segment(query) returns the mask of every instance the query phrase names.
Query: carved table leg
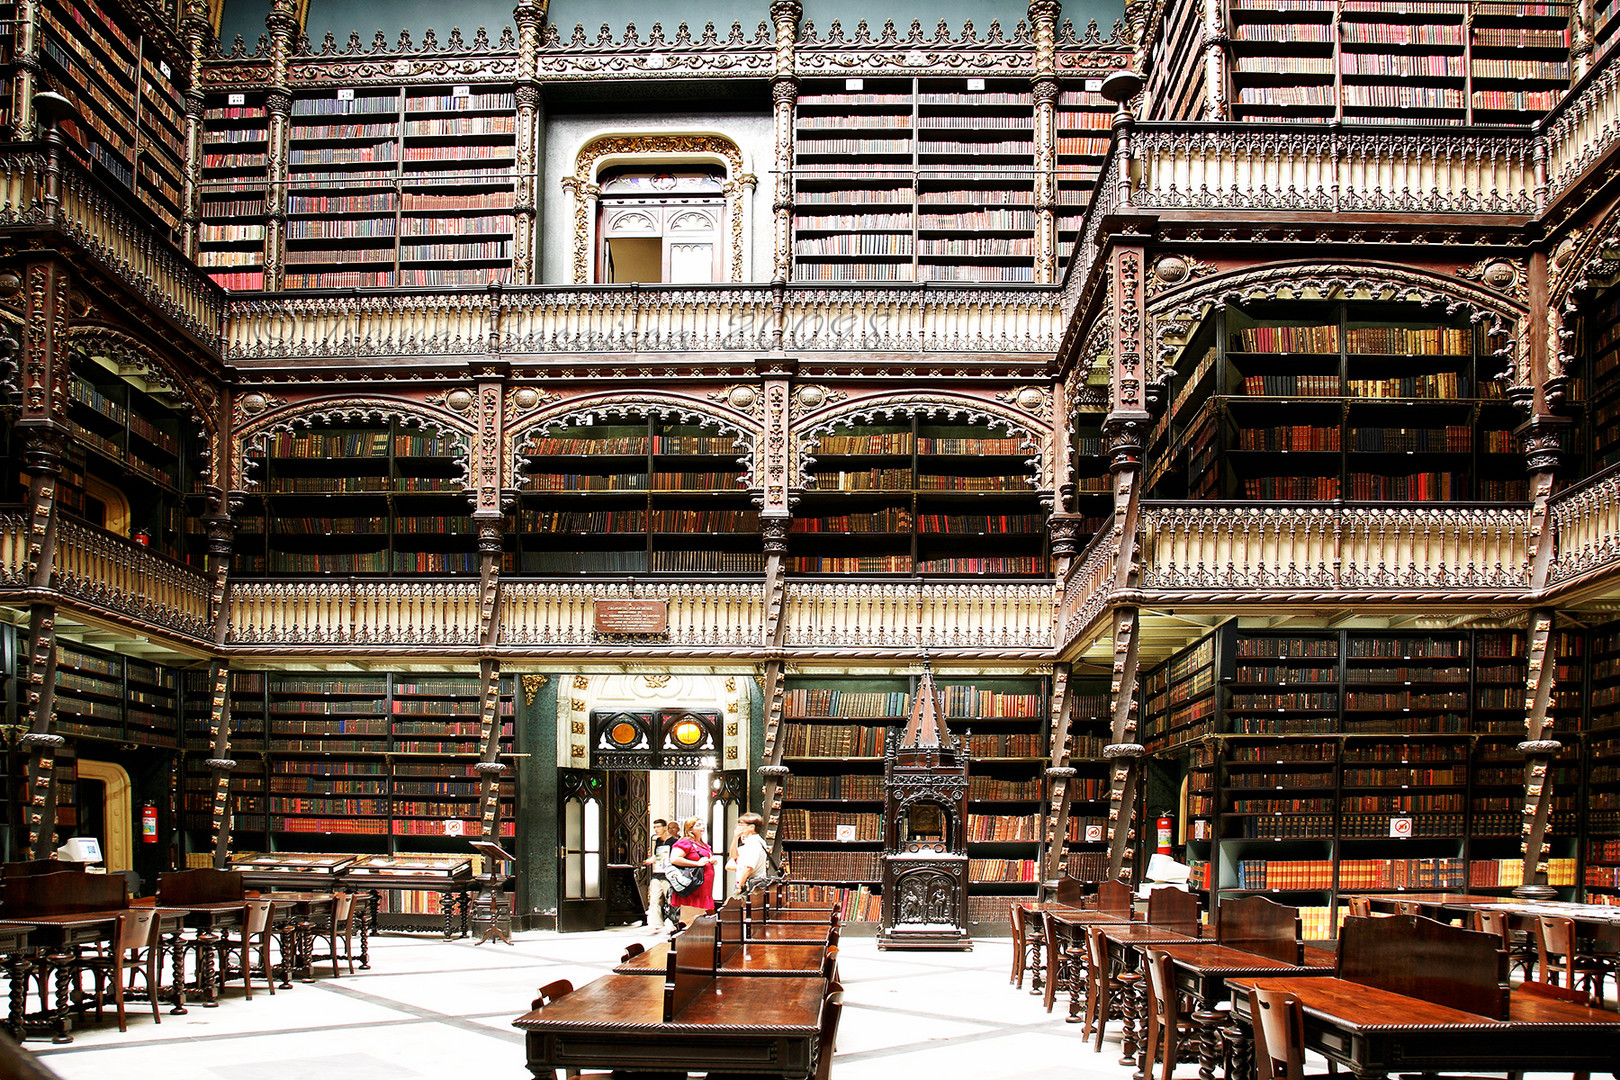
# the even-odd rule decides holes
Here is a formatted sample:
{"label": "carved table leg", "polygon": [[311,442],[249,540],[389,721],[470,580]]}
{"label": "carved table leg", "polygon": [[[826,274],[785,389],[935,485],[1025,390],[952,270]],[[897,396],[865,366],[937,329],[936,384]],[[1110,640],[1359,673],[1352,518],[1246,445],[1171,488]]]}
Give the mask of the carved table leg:
{"label": "carved table leg", "polygon": [[460,918],[460,938],[470,938],[472,925],[471,914],[472,898],[470,892],[464,891],[459,894]]}
{"label": "carved table leg", "polygon": [[49,962],[54,968],[55,997],[54,1008],[51,1014],[51,1021],[55,1032],[52,1039],[53,1043],[62,1044],[73,1042],[69,1029],[68,1011],[70,1006],[70,969],[76,957],[67,953],[52,954]]}
{"label": "carved table leg", "polygon": [[1250,1031],[1241,1025],[1235,1023],[1224,1029],[1228,1051],[1228,1080],[1246,1080],[1255,1076],[1252,1039]]}
{"label": "carved table leg", "polygon": [[195,946],[197,950],[198,988],[205,1008],[214,1008],[218,1006],[215,984],[216,974],[216,957],[215,948],[219,939],[211,932],[204,932],[195,939]]}
{"label": "carved table leg", "polygon": [[1145,971],[1138,972],[1138,979],[1134,990],[1135,1004],[1138,1021],[1138,1036],[1137,1058],[1134,1068],[1132,1080],[1147,1080],[1147,1066],[1148,1034],[1153,1007],[1148,1000],[1148,979]]}
{"label": "carved table leg", "polygon": [[298,939],[295,920],[289,919],[278,928],[281,948],[281,960],[280,969],[282,982],[278,986],[282,989],[290,989],[292,985],[291,978],[298,961],[297,951]]}
{"label": "carved table leg", "polygon": [[1031,956],[1029,964],[1029,970],[1031,981],[1030,994],[1037,996],[1043,994],[1044,990],[1045,969],[1044,960],[1044,946],[1037,942],[1031,949]]}
{"label": "carved table leg", "polygon": [[456,904],[456,895],[452,893],[445,893],[440,895],[443,909],[443,936],[445,940],[452,940],[454,935]]}
{"label": "carved table leg", "polygon": [[173,1005],[170,1011],[171,1015],[184,1015],[189,1012],[185,1007],[185,963],[186,947],[181,931],[177,930],[170,937],[170,946],[172,957],[172,985]]}
{"label": "carved table leg", "polygon": [[1214,1080],[1216,1067],[1220,1060],[1221,1042],[1220,1028],[1228,1018],[1222,1013],[1207,1009],[1200,1009],[1191,1015],[1192,1022],[1197,1026],[1199,1034],[1198,1053],[1200,1080]]}
{"label": "carved table leg", "polygon": [[8,966],[8,972],[10,979],[8,1025],[15,1039],[20,1043],[25,1036],[27,987],[33,965],[26,956],[13,957]]}
{"label": "carved table leg", "polygon": [[1080,1023],[1084,1020],[1082,1015],[1084,992],[1084,977],[1085,967],[1083,957],[1077,954],[1074,960],[1073,973],[1069,983],[1070,997],[1068,1014],[1066,1018],[1066,1023]]}
{"label": "carved table leg", "polygon": [[1140,973],[1126,972],[1117,977],[1121,987],[1122,1037],[1122,1051],[1118,1064],[1133,1067],[1136,1065],[1138,1033],[1137,986],[1141,979]]}
{"label": "carved table leg", "polygon": [[360,970],[370,970],[369,949],[369,937],[377,925],[378,911],[380,900],[380,892],[374,888],[361,906],[360,915],[360,937],[361,941]]}
{"label": "carved table leg", "polygon": [[307,919],[300,919],[297,928],[297,951],[300,982],[315,982],[313,973],[314,933],[313,924]]}

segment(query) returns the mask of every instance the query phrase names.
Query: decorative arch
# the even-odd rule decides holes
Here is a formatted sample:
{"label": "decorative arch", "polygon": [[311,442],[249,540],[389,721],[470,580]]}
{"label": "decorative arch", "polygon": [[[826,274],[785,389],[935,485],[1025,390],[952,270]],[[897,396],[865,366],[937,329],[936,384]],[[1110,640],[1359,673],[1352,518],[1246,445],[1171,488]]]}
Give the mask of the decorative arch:
{"label": "decorative arch", "polygon": [[[903,418],[923,417],[929,419],[960,420],[969,424],[984,423],[989,429],[1004,428],[1010,437],[1022,438],[1022,446],[1030,452],[1027,463],[1035,473],[1032,489],[1052,490],[1055,471],[1051,458],[1052,431],[1049,419],[1008,405],[952,394],[912,394],[902,397],[866,399],[844,402],[806,416],[796,427],[791,446],[790,485],[809,488],[812,482],[808,479],[816,459],[815,449],[820,438],[833,433],[833,428],[861,423],[881,423]],[[1013,395],[1015,402],[1023,395]]]}
{"label": "decorative arch", "polygon": [[103,357],[113,362],[122,374],[132,374],[146,383],[158,393],[177,400],[191,419],[200,438],[199,455],[212,485],[219,488],[218,464],[223,458],[215,449],[220,435],[218,422],[219,396],[213,387],[193,374],[181,372],[162,354],[137,337],[111,327],[94,324],[81,324],[68,328],[67,350],[88,357]]}
{"label": "decorative arch", "polygon": [[588,423],[601,418],[672,417],[679,422],[716,427],[720,433],[734,435],[738,445],[738,461],[743,467],[742,488],[754,488],[760,471],[757,455],[759,430],[757,422],[741,414],[672,394],[656,393],[627,394],[616,392],[573,398],[530,413],[509,424],[503,435],[503,459],[509,463],[513,487],[522,487],[529,458],[521,452],[525,442],[554,428]]}
{"label": "decorative arch", "polygon": [[1574,361],[1575,317],[1584,298],[1595,296],[1620,282],[1620,202],[1615,202],[1593,227],[1573,229],[1555,246],[1550,256],[1550,275],[1548,303],[1549,331],[1548,351],[1549,379],[1561,383]]}
{"label": "decorative arch", "polygon": [[264,393],[250,392],[237,400],[232,431],[240,449],[232,460],[230,491],[246,493],[259,485],[254,473],[267,455],[266,438],[278,432],[310,431],[318,424],[348,424],[396,421],[460,441],[463,451],[459,458],[460,479],[470,496],[474,489],[471,467],[471,449],[475,440],[475,429],[466,418],[419,403],[379,397],[352,397],[317,399],[290,404]]}
{"label": "decorative arch", "polygon": [[725,193],[729,226],[728,279],[734,283],[745,280],[744,215],[747,197],[757,183],[756,175],[744,171],[743,153],[733,139],[713,133],[668,134],[610,134],[589,139],[579,150],[572,175],[561,180],[573,203],[573,284],[588,284],[592,248],[594,209],[601,189],[596,181],[602,169],[612,165],[640,163],[661,164],[702,163],[722,165],[726,171]]}
{"label": "decorative arch", "polygon": [[1390,264],[1368,263],[1317,263],[1290,261],[1203,277],[1162,293],[1148,303],[1148,326],[1154,355],[1147,382],[1162,381],[1172,369],[1170,364],[1207,314],[1230,304],[1258,300],[1368,300],[1395,301],[1442,307],[1448,315],[1467,310],[1472,322],[1486,326],[1488,342],[1498,343],[1491,352],[1502,360],[1504,371],[1498,377],[1510,392],[1528,385],[1528,336],[1523,330],[1528,309],[1523,300],[1475,282]]}

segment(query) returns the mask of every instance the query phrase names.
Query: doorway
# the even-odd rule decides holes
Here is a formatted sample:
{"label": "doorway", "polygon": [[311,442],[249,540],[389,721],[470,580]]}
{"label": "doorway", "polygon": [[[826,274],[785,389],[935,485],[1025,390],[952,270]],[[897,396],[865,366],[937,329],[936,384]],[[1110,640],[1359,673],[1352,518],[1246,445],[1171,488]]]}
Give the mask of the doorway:
{"label": "doorway", "polygon": [[600,182],[598,234],[600,238],[598,280],[607,283],[650,283],[701,284],[722,280],[723,225],[726,215],[723,173],[719,167],[687,165],[656,171],[630,165],[603,171]]}

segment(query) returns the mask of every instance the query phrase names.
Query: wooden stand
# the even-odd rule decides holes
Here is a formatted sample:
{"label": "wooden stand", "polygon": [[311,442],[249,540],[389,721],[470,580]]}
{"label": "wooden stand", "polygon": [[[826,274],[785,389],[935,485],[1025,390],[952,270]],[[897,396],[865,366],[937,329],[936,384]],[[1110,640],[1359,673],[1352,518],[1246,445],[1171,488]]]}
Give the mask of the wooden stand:
{"label": "wooden stand", "polygon": [[503,879],[496,874],[495,868],[500,861],[515,862],[515,857],[492,841],[471,841],[471,846],[484,858],[484,871],[479,878],[479,894],[475,902],[474,928],[483,927],[476,945],[491,941],[501,941],[513,946],[510,930],[510,906],[503,885]]}

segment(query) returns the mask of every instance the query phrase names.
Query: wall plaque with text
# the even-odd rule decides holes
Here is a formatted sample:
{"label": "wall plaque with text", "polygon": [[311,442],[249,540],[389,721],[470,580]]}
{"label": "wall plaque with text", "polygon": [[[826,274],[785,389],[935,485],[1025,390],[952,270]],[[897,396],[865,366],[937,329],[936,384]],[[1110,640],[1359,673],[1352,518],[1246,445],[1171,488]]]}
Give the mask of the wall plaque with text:
{"label": "wall plaque with text", "polygon": [[668,633],[668,602],[664,600],[639,600],[595,600],[593,606],[593,627],[598,634],[659,635]]}

